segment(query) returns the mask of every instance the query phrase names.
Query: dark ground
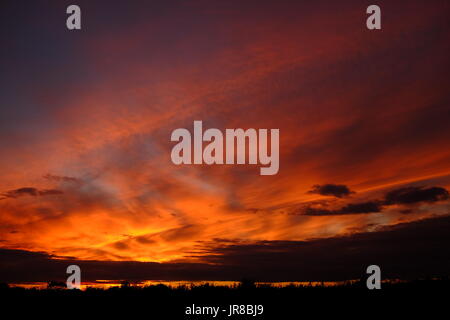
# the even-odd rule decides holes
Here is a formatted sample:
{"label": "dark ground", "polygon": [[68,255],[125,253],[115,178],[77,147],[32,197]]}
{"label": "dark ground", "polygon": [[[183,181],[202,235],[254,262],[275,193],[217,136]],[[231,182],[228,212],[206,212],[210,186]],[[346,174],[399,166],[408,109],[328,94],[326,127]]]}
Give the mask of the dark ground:
{"label": "dark ground", "polygon": [[[429,319],[447,318],[448,313],[450,280],[446,279],[440,280],[420,280],[403,283],[383,283],[381,290],[368,290],[363,282],[333,287],[290,286],[281,288],[266,286],[256,288],[250,280],[234,288],[205,285],[201,286],[172,288],[162,285],[143,287],[125,286],[107,289],[88,289],[84,291],[60,289],[34,289],[10,288],[3,284],[0,289],[2,310],[12,309],[13,319],[34,317],[43,313],[46,318],[61,318],[75,316],[84,319],[116,317],[131,319],[139,318],[149,319],[277,319],[346,318],[364,319],[369,318],[394,318],[405,319],[410,317]],[[262,315],[236,315],[228,317],[229,304],[263,305],[264,311]],[[191,305],[201,306],[218,306],[228,311],[220,313],[216,318],[211,315],[185,315],[186,307]]]}

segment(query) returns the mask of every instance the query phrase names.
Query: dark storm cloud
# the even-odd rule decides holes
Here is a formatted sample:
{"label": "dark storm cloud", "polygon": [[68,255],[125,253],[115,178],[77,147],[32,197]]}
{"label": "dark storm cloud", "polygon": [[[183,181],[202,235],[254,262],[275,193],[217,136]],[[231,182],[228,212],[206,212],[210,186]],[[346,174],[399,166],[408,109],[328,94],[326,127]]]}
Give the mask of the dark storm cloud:
{"label": "dark storm cloud", "polygon": [[376,213],[382,211],[382,205],[377,201],[367,201],[369,202],[354,203],[350,203],[339,209],[333,210],[325,209],[321,208],[307,207],[304,211],[304,215],[314,216],[329,215],[340,215],[355,214],[359,214]]}
{"label": "dark storm cloud", "polygon": [[382,207],[379,202],[375,201],[367,201],[369,202],[356,203],[352,203],[348,204],[342,208],[341,209],[340,211],[344,214],[366,213],[379,212],[381,211]]}
{"label": "dark storm cloud", "polygon": [[24,196],[37,196],[58,195],[63,193],[63,192],[59,190],[53,189],[44,189],[40,190],[36,188],[32,187],[22,187],[24,188],[20,188],[12,190],[7,191],[1,194],[2,198],[0,198],[0,199],[11,198],[16,198]]}
{"label": "dark storm cloud", "polygon": [[212,245],[211,249],[207,249],[203,256],[208,262],[235,268],[242,274],[251,275],[257,279],[274,280],[340,280],[357,278],[363,274],[367,265],[376,264],[380,266],[385,278],[407,277],[414,278],[426,275],[450,275],[450,253],[448,249],[450,242],[450,234],[447,230],[450,226],[450,216],[418,221],[385,228],[377,232],[362,233],[349,236],[307,241],[263,241],[253,244]]}
{"label": "dark storm cloud", "polygon": [[[322,203],[320,207],[312,205],[304,207],[301,211],[303,215],[314,216],[339,215],[356,214],[365,214],[381,212],[385,207],[398,204],[399,205],[412,205],[419,204],[424,202],[431,203],[448,200],[450,198],[449,193],[444,187],[431,187],[427,188],[422,186],[418,187],[405,187],[392,190],[386,193],[383,200],[378,200],[376,199],[364,202],[356,203],[349,203],[338,209],[328,209],[326,203]],[[401,210],[400,212],[405,214],[412,213],[412,210]]]}
{"label": "dark storm cloud", "polygon": [[137,281],[149,279],[188,280],[206,280],[221,279],[222,274],[225,279],[232,279],[232,270],[225,270],[218,266],[212,266],[207,264],[195,263],[167,263],[124,261],[110,261],[76,260],[70,258],[58,257],[58,259],[51,259],[55,257],[44,253],[19,250],[0,249],[0,282],[12,283],[19,282],[45,282],[51,280],[56,280],[63,281],[67,278],[66,271],[67,266],[74,264],[80,266],[82,273],[82,281],[94,281],[99,279],[124,280]]}
{"label": "dark storm cloud", "polygon": [[249,244],[236,241],[222,241],[218,239],[205,243],[194,255],[202,259],[205,263],[165,263],[118,261],[79,261],[69,258],[59,257],[55,260],[50,254],[17,250],[0,249],[0,282],[13,282],[63,280],[67,277],[65,272],[68,265],[77,263],[81,268],[84,281],[93,281],[98,279],[127,280],[237,280],[248,277],[261,281],[326,281],[354,279],[363,275],[368,265],[375,264],[380,265],[384,278],[416,278],[424,276],[450,276],[450,252],[447,248],[450,244],[450,216],[445,216],[385,228],[377,232],[355,234],[350,236],[306,241],[261,241]]}
{"label": "dark storm cloud", "polygon": [[308,191],[308,193],[314,194],[318,194],[328,196],[332,196],[340,198],[348,196],[352,193],[355,193],[349,189],[346,185],[330,184],[325,184],[323,185],[314,185],[312,190]]}
{"label": "dark storm cloud", "polygon": [[400,204],[412,204],[420,202],[428,202],[432,203],[435,202],[449,199],[449,192],[445,188],[439,187],[432,187],[428,188],[422,187],[405,187],[388,192],[385,197],[385,205]]}

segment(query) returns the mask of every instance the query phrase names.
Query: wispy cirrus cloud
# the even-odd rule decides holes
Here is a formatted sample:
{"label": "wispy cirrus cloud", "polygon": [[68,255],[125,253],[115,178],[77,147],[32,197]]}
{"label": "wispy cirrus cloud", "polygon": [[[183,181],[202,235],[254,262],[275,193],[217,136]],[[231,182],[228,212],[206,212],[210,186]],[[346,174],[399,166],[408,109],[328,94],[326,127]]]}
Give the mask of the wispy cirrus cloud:
{"label": "wispy cirrus cloud", "polygon": [[40,196],[55,195],[59,195],[64,193],[60,190],[52,189],[39,189],[32,187],[24,187],[12,190],[11,190],[1,193],[0,194],[0,199],[12,198],[16,198],[24,196]]}

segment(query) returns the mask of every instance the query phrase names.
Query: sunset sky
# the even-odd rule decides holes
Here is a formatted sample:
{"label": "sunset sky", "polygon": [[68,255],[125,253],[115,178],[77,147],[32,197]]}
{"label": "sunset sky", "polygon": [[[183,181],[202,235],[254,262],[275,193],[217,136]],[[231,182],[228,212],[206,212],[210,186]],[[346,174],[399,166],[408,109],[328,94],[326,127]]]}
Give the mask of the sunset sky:
{"label": "sunset sky", "polygon": [[[12,266],[18,254],[50,260],[91,261],[110,263],[159,262],[171,267],[175,264],[198,266],[225,265],[236,256],[236,249],[251,255],[265,250],[281,252],[309,243],[316,249],[304,252],[304,260],[327,249],[316,243],[392,235],[397,231],[406,234],[399,251],[408,250],[408,242],[425,241],[414,232],[441,226],[449,226],[450,154],[450,5],[448,1],[376,1],[382,9],[382,30],[370,31],[366,27],[368,1],[8,1],[1,3],[0,96],[0,245],[3,262]],[[202,120],[204,128],[280,128],[280,170],[276,176],[260,176],[259,165],[174,165],[171,160],[171,132],[178,128],[193,129],[193,120]],[[82,9],[82,31],[67,31],[65,7],[74,2]],[[200,271],[194,275],[187,273],[180,278],[205,278]],[[435,255],[433,248],[424,246],[421,252]],[[288,265],[289,259],[278,263]]]}

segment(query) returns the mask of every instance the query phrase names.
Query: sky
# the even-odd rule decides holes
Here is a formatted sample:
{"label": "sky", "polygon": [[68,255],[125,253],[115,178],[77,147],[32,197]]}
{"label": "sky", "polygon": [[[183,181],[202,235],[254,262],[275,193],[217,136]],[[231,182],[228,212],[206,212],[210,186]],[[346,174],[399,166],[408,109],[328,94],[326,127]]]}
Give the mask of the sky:
{"label": "sky", "polygon": [[[255,272],[254,263],[261,262],[260,279],[283,280],[354,278],[372,253],[396,277],[445,272],[442,266],[450,265],[450,256],[443,252],[449,240],[445,232],[450,211],[450,94],[450,26],[448,1],[378,1],[382,14],[382,30],[370,31],[366,27],[368,1],[76,1],[82,12],[82,30],[70,31],[65,27],[67,1],[4,1],[0,6],[0,101],[0,256],[0,280],[32,281],[50,276],[48,272],[69,261],[87,265],[92,279],[125,277],[230,280]],[[194,120],[203,120],[203,128],[280,128],[280,171],[274,176],[259,176],[259,165],[174,165],[171,160],[171,132],[179,127],[192,130]],[[31,260],[42,269],[35,279],[8,272],[13,267],[22,270]],[[405,264],[412,256],[411,247],[420,244],[421,259],[413,271]],[[323,260],[332,265],[346,257],[340,268],[318,268]]]}

